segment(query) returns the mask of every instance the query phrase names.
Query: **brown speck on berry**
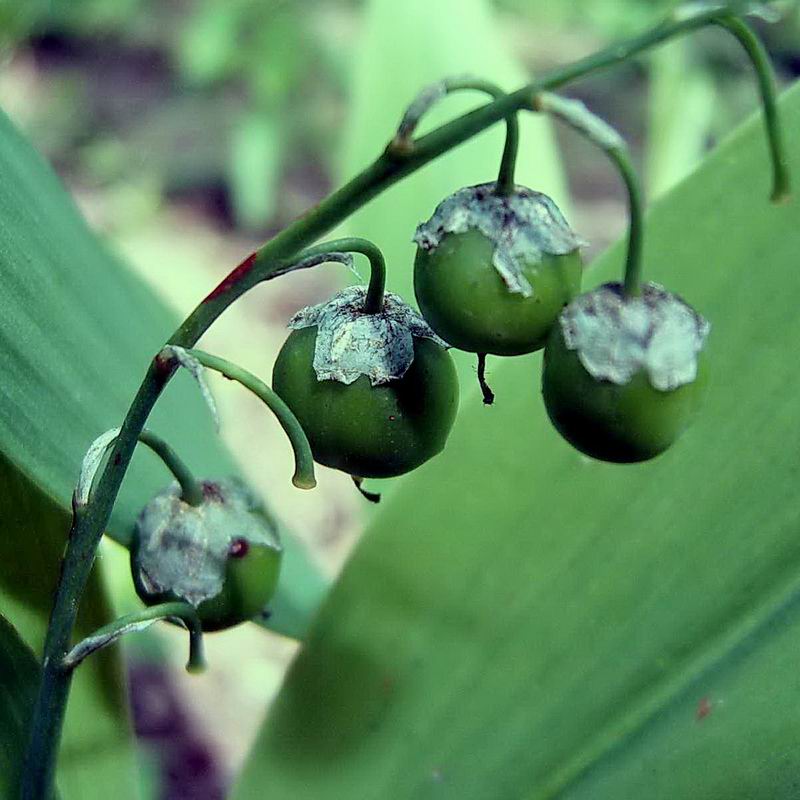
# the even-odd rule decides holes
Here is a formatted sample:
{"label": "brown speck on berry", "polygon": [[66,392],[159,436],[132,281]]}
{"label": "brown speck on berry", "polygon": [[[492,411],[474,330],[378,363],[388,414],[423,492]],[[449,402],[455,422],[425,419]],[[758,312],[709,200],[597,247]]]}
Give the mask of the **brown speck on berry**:
{"label": "brown speck on berry", "polygon": [[224,498],[219,486],[216,482],[206,480],[201,482],[201,486],[204,498],[209,501],[224,503]]}
{"label": "brown speck on berry", "polygon": [[235,558],[242,558],[247,555],[249,548],[249,544],[246,539],[239,537],[231,541],[228,552],[230,557]]}

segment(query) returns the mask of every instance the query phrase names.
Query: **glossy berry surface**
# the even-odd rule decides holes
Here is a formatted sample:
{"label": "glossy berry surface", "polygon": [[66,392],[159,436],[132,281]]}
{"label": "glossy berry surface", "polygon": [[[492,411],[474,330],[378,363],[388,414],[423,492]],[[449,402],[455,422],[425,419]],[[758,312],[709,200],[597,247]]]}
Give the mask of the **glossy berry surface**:
{"label": "glossy berry surface", "polygon": [[237,540],[233,539],[227,558],[223,588],[219,594],[199,604],[197,611],[203,625],[203,629],[208,631],[224,629],[252,619],[265,611],[276,590],[280,573],[281,553],[268,546],[257,544],[249,545],[245,548],[237,548]]}
{"label": "glossy berry surface", "polygon": [[381,385],[373,385],[365,374],[348,384],[333,380],[318,380],[313,364],[317,337],[317,327],[306,327],[292,332],[279,353],[273,372],[273,388],[295,414],[308,437],[315,460],[322,464],[359,477],[385,478],[403,474],[421,465],[443,449],[456,415],[459,391],[454,365],[446,349],[432,339],[413,336],[413,360],[403,376]]}
{"label": "glossy berry surface", "polygon": [[[563,437],[578,450],[591,457],[608,462],[630,463],[648,460],[662,453],[672,445],[689,425],[702,404],[706,381],[706,364],[703,352],[696,353],[696,372],[693,379],[671,389],[656,389],[646,369],[636,369],[625,382],[598,378],[587,370],[576,349],[569,347],[561,323],[553,327],[544,352],[542,391],[546,409],[552,423]],[[618,351],[623,351],[626,343],[619,341]]]}
{"label": "glossy berry surface", "polygon": [[511,292],[492,263],[494,244],[479,230],[470,230],[463,233],[449,233],[434,250],[418,249],[414,267],[414,289],[420,311],[433,330],[452,346],[465,351],[508,356],[528,353],[543,347],[549,331],[562,308],[576,295],[580,288],[582,266],[578,251],[561,255],[544,255],[541,260],[523,261],[521,271],[533,290],[531,297]]}
{"label": "glossy berry surface", "polygon": [[231,481],[216,482],[204,481],[203,486],[205,498],[201,506],[190,506],[181,499],[179,491],[172,487],[156,496],[140,515],[131,547],[131,571],[137,594],[148,606],[173,601],[190,602],[195,607],[204,631],[221,630],[251,619],[263,612],[275,593],[279,578],[282,556],[274,521],[268,518],[241,484]]}

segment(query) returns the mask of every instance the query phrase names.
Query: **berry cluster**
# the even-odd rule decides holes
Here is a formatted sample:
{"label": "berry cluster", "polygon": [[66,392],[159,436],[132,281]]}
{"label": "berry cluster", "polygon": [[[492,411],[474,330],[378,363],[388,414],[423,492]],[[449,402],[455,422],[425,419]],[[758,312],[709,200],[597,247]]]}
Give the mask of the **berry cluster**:
{"label": "berry cluster", "polygon": [[297,416],[308,437],[316,461],[360,478],[396,476],[411,470],[442,450],[455,416],[458,389],[447,345],[482,355],[514,356],[545,349],[542,389],[548,414],[563,437],[587,455],[614,463],[646,460],[664,451],[686,427],[699,403],[702,385],[701,353],[710,326],[682,300],[651,283],[629,294],[622,284],[609,284],[579,296],[581,277],[580,242],[550,197],[518,186],[509,197],[498,194],[496,183],[464,188],[444,200],[416,232],[415,293],[422,317],[395,295],[387,294],[382,307],[373,314],[364,311],[364,289],[348,288],[323,305],[301,310],[289,324],[294,330],[280,352],[273,372],[273,387]]}
{"label": "berry cluster", "polygon": [[[621,463],[649,460],[669,447],[688,425],[700,402],[704,375],[702,353],[710,325],[681,299],[654,284],[641,282],[642,207],[621,138],[579,104],[548,95],[537,98],[537,108],[565,121],[607,152],[619,167],[629,191],[631,222],[624,280],[581,294],[581,242],[551,198],[513,182],[517,122],[509,120],[507,143],[498,181],[462,188],[443,200],[415,233],[414,291],[421,314],[385,288],[385,263],[379,248],[364,239],[342,239],[309,248],[279,270],[279,275],[331,261],[351,263],[353,252],[368,256],[371,272],[369,287],[349,286],[322,304],[302,309],[288,322],[292,331],[276,358],[271,388],[217,357],[173,347],[168,354],[199,377],[204,366],[219,370],[255,391],[279,417],[294,445],[297,461],[296,486],[314,486],[312,461],[348,473],[364,496],[376,502],[380,497],[361,488],[363,479],[397,477],[418,467],[443,450],[458,411],[459,387],[449,347],[475,353],[485,404],[495,399],[484,378],[486,356],[518,356],[544,349],[542,389],[546,410],[557,431],[578,450],[596,459]],[[174,486],[155,498],[141,513],[131,554],[134,580],[139,596],[150,605],[178,600],[193,604],[205,631],[227,627],[252,617],[273,595],[280,557],[278,540],[239,490],[221,482],[191,501],[185,479],[182,493]],[[405,116],[394,144],[405,149],[419,117],[442,92],[474,87],[496,94],[486,82],[450,81],[441,92],[424,91]],[[274,577],[267,581],[254,580],[263,567]]]}

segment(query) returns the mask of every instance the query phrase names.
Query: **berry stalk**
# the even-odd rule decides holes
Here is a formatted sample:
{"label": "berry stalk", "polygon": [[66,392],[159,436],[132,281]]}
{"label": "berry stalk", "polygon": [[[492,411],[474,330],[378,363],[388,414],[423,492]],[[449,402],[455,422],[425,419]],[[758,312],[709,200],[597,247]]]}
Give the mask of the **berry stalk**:
{"label": "berry stalk", "polygon": [[641,284],[644,220],[644,203],[639,180],[631,161],[627,146],[622,136],[606,122],[588,110],[582,102],[563,98],[551,93],[544,92],[534,98],[532,105],[533,110],[548,113],[566,124],[605,152],[612,161],[619,172],[627,191],[629,212],[628,244],[624,276],[624,289],[626,296],[631,297],[641,295]]}
{"label": "berry stalk", "polygon": [[257,396],[273,413],[280,423],[290,442],[294,453],[295,463],[295,470],[292,481],[297,488],[310,489],[316,486],[313,458],[308,440],[296,417],[285,403],[267,384],[245,369],[225,359],[198,349],[190,349],[186,352],[208,369],[215,370],[229,379],[237,382]]}
{"label": "berry stalk", "polygon": [[203,491],[187,466],[167,442],[148,429],[144,429],[139,436],[139,440],[155,453],[167,467],[181,486],[182,498],[188,505],[199,506],[203,501]]}
{"label": "berry stalk", "polygon": [[206,664],[204,655],[201,624],[194,606],[185,602],[167,602],[123,616],[102,627],[76,645],[64,658],[62,666],[67,670],[73,670],[90,655],[112,644],[124,635],[143,630],[155,622],[162,620],[177,620],[189,631],[189,657],[186,668],[188,672],[198,673],[204,671]]}
{"label": "berry stalk", "polygon": [[[492,82],[483,79],[470,77],[446,78],[423,89],[409,106],[403,117],[391,145],[399,153],[407,152],[414,149],[413,134],[425,113],[437,102],[445,96],[458,91],[471,90],[482,92],[497,100],[505,96],[505,92]],[[516,108],[514,112],[506,115],[506,137],[497,180],[497,195],[509,197],[515,190],[515,170],[519,146],[519,126]]]}
{"label": "berry stalk", "polygon": [[308,268],[336,260],[343,260],[340,256],[355,253],[365,255],[368,259],[370,267],[370,279],[365,300],[364,311],[369,314],[377,313],[382,309],[385,290],[386,276],[385,260],[381,251],[376,245],[368,240],[356,237],[347,237],[326,242],[303,250],[294,261],[271,275],[270,279],[298,270]]}

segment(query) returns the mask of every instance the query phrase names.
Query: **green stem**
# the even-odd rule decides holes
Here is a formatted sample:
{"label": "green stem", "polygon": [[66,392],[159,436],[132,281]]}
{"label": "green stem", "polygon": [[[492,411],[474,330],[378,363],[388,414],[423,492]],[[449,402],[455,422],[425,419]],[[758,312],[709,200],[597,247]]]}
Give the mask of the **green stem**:
{"label": "green stem", "polygon": [[624,275],[624,293],[627,298],[641,295],[643,252],[644,212],[644,204],[639,181],[630,159],[626,148],[607,150],[609,156],[615,163],[623,179],[628,193],[629,215],[629,226],[626,261]]}
{"label": "green stem", "polygon": [[638,177],[631,161],[625,141],[619,133],[607,123],[587,109],[583,102],[562,98],[552,93],[544,92],[535,98],[532,106],[534,110],[548,113],[568,125],[607,154],[621,175],[628,194],[629,220],[628,245],[624,276],[624,292],[627,297],[638,296],[641,292],[641,285],[644,221],[644,202]]}
{"label": "green stem", "polygon": [[775,75],[767,53],[763,45],[746,23],[732,14],[722,16],[714,21],[735,36],[746,52],[756,73],[764,114],[773,170],[773,189],[771,199],[775,204],[787,201],[790,196],[790,185],[788,160],[784,142],[782,129],[777,108],[777,92]]}
{"label": "green stem", "polygon": [[[506,116],[506,137],[498,174],[496,194],[507,197],[513,194],[515,187],[515,170],[519,147],[519,124],[517,114],[513,113]],[[502,98],[506,94],[496,85],[489,81],[478,79],[451,79],[447,81],[448,92],[459,90],[472,90],[484,92],[495,99]]]}
{"label": "green stem", "polygon": [[[581,77],[611,67],[668,40],[716,22],[717,12],[704,12],[685,19],[662,24],[641,35],[552,72],[542,78],[442,126],[416,141],[411,152],[401,154],[391,143],[375,162],[240,264],[186,319],[167,343],[190,348],[226,308],[251,287],[270,278],[296,254],[396,182],[518,110],[529,107],[534,97],[543,91],[555,89]],[[43,674],[33,714],[30,744],[26,755],[21,796],[23,800],[39,800],[50,795],[53,784],[56,757],[72,675],[59,667],[69,648],[80,599],[91,572],[96,553],[137,440],[156,401],[177,368],[156,358],[150,365],[122,425],[121,431],[96,487],[91,503],[74,513],[44,647]],[[785,161],[781,150],[777,153],[780,161]]]}
{"label": "green stem", "polygon": [[201,623],[194,606],[185,602],[167,602],[123,616],[102,627],[76,645],[64,658],[61,665],[64,670],[72,671],[88,656],[112,644],[128,633],[140,631],[159,620],[175,620],[181,622],[189,631],[189,657],[186,669],[190,672],[197,673],[202,672],[206,667],[204,655]]}
{"label": "green stem", "polygon": [[378,313],[382,308],[385,291],[386,275],[385,260],[381,251],[375,244],[366,239],[354,237],[347,237],[325,242],[303,250],[294,262],[277,272],[270,275],[271,279],[290,272],[311,267],[325,262],[331,256],[340,253],[358,253],[367,256],[370,266],[370,279],[364,305],[364,311],[369,314]]}
{"label": "green stem", "polygon": [[291,443],[295,460],[295,470],[292,481],[296,487],[309,490],[316,486],[313,457],[307,437],[296,417],[285,403],[267,384],[247,370],[225,359],[198,349],[188,349],[188,353],[205,367],[218,372],[226,377],[239,383],[259,398],[275,415]]}
{"label": "green stem", "polygon": [[[411,137],[425,113],[443,96],[459,91],[470,90],[479,91],[487,94],[496,100],[506,96],[505,92],[492,82],[477,78],[464,77],[460,78],[447,78],[423,91],[409,108],[403,118],[394,141],[394,146],[398,151],[408,153],[414,150],[415,144]],[[498,175],[496,193],[501,196],[509,196],[514,193],[515,185],[514,177],[519,145],[519,125],[517,115],[518,108],[506,116],[506,138]]]}
{"label": "green stem", "polygon": [[172,447],[163,439],[148,429],[144,429],[139,436],[139,440],[153,451],[162,460],[181,486],[183,500],[194,507],[202,504],[204,498],[202,489],[186,465],[180,458]]}

